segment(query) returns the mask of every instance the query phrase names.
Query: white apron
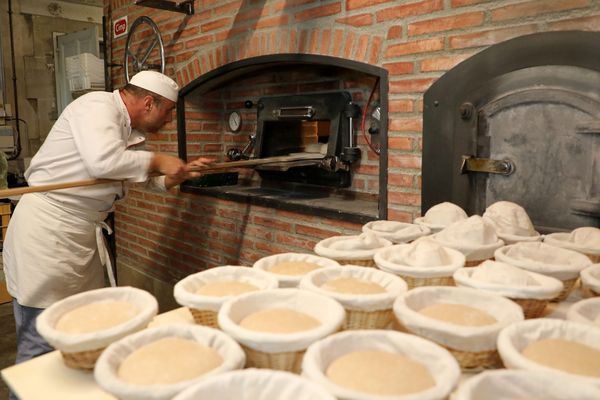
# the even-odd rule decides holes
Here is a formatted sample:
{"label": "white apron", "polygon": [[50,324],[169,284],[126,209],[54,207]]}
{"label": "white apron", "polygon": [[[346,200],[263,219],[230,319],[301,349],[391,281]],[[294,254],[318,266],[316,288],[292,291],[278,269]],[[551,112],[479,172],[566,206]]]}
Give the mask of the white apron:
{"label": "white apron", "polygon": [[114,287],[114,279],[107,251],[102,234],[102,229],[109,227],[103,222],[108,213],[89,211],[65,206],[43,194],[23,194],[11,218],[3,251],[3,261],[8,291],[21,305],[39,308],[45,308],[57,301],[74,294],[104,286],[103,264],[107,266],[111,283]]}

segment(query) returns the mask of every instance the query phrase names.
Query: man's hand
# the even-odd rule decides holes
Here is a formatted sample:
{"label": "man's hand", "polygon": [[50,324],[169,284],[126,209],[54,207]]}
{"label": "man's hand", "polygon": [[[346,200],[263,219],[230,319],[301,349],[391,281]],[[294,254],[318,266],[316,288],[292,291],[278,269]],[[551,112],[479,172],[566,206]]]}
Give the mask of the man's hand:
{"label": "man's hand", "polygon": [[211,158],[207,158],[201,157],[197,159],[192,161],[187,164],[188,174],[189,175],[186,179],[198,177],[202,175],[202,172],[193,172],[188,170],[190,170],[199,167],[203,167],[215,162],[216,160]]}
{"label": "man's hand", "polygon": [[182,160],[177,157],[163,154],[159,153],[154,153],[153,157],[150,164],[149,171],[150,173],[154,172],[154,173],[158,172],[164,175],[176,177],[179,176],[184,176],[187,172],[187,167],[183,160]]}
{"label": "man's hand", "polygon": [[216,160],[209,158],[202,158],[202,157],[188,163],[185,167],[185,171],[181,174],[171,175],[166,174],[165,183],[166,188],[169,189],[179,184],[185,180],[201,176],[203,172],[193,172],[189,169],[206,166],[214,162]]}

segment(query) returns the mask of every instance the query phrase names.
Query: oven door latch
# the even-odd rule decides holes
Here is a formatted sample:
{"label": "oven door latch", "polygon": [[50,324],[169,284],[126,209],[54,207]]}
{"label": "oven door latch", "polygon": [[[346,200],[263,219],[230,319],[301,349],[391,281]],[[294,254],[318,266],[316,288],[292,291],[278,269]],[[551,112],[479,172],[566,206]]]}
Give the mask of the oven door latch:
{"label": "oven door latch", "polygon": [[477,158],[473,156],[462,155],[461,174],[465,174],[471,172],[491,173],[495,174],[508,175],[512,174],[515,170],[515,166],[513,162],[507,159],[501,160],[495,160],[483,158]]}

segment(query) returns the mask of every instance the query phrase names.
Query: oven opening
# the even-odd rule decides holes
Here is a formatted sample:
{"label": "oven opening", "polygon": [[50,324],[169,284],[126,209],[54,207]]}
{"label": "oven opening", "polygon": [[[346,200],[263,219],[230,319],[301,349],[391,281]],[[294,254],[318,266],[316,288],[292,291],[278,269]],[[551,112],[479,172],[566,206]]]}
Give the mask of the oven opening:
{"label": "oven opening", "polygon": [[[363,223],[387,217],[387,109],[388,71],[368,64],[333,57],[299,54],[277,54],[247,59],[224,65],[201,76],[181,89],[177,112],[178,155],[185,160],[207,155],[220,162],[277,157],[292,155],[296,157],[295,161],[271,162],[225,174],[216,179],[203,178],[203,182],[189,181],[180,185],[181,191],[307,214]],[[322,157],[305,157],[300,153],[308,153]],[[361,132],[361,125],[370,130],[366,133]]]}
{"label": "oven opening", "polygon": [[262,129],[265,133],[263,141],[263,147],[260,157],[279,156],[302,152],[326,154],[330,135],[330,121],[285,121],[265,121]]}

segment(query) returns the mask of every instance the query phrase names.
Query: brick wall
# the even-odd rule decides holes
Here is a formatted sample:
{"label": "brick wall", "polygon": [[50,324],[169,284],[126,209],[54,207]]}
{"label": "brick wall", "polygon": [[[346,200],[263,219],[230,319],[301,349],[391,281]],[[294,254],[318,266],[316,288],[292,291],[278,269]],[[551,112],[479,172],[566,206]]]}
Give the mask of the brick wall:
{"label": "brick wall", "polygon": [[[192,16],[135,6],[131,0],[107,0],[105,10],[108,20],[128,15],[130,25],[138,16],[149,15],[160,27],[167,54],[167,73],[184,86],[198,76],[226,63],[260,55],[295,52],[342,57],[383,67],[390,72],[389,99],[389,218],[408,222],[420,213],[422,101],[423,92],[447,70],[490,45],[530,33],[555,30],[594,30],[600,27],[600,2],[595,0],[422,0],[418,1],[360,0],[337,1],[297,0],[234,1],[200,0],[195,1],[196,14]],[[319,239],[336,234],[357,232],[360,227],[356,225],[181,193],[157,194],[133,189],[127,202],[118,207],[116,218],[119,263],[130,266],[167,282],[172,282],[189,273],[206,267],[229,263],[247,265],[259,257],[282,251],[308,251]],[[173,122],[160,133],[149,137],[151,148],[176,154],[176,132]],[[109,42],[111,62],[123,62],[125,38]],[[123,84],[122,69],[113,68],[113,84],[117,88]]]}

